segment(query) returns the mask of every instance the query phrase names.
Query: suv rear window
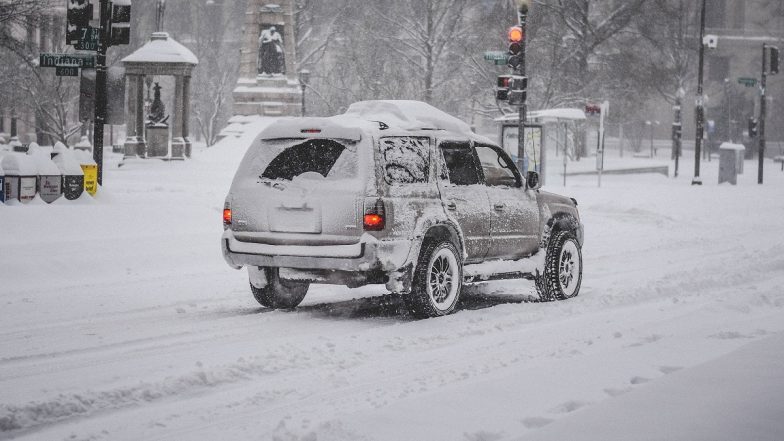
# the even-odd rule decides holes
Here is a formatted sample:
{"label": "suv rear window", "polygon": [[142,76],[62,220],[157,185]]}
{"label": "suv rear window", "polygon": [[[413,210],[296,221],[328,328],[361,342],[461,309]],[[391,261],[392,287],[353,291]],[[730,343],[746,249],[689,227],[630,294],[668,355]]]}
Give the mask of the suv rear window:
{"label": "suv rear window", "polygon": [[344,145],[334,140],[315,139],[303,142],[290,146],[285,146],[282,150],[273,143],[265,143],[262,148],[277,151],[277,154],[269,155],[273,158],[264,169],[260,177],[264,179],[275,180],[286,180],[290,181],[297,177],[306,173],[316,173],[326,178],[333,178],[337,179],[352,178],[356,175],[356,154]]}
{"label": "suv rear window", "polygon": [[390,184],[402,184],[427,183],[429,174],[429,151],[430,139],[425,137],[385,137],[380,140],[380,147],[385,183]]}

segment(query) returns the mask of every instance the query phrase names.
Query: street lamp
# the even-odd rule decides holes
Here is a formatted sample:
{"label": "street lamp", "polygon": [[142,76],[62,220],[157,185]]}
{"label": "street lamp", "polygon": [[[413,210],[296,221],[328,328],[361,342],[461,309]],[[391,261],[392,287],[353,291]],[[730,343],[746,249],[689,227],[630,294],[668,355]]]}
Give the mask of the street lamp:
{"label": "street lamp", "polygon": [[306,110],[305,91],[309,84],[310,78],[310,71],[306,69],[299,70],[299,80],[302,92],[301,97],[301,113],[303,117],[306,116]]}
{"label": "street lamp", "polygon": [[705,114],[704,107],[705,103],[703,82],[704,80],[705,35],[706,15],[706,0],[702,0],[701,4],[700,21],[699,48],[698,81],[698,85],[696,107],[696,129],[695,152],[695,171],[692,185],[702,185],[702,181],[700,175],[700,158],[704,134]]}

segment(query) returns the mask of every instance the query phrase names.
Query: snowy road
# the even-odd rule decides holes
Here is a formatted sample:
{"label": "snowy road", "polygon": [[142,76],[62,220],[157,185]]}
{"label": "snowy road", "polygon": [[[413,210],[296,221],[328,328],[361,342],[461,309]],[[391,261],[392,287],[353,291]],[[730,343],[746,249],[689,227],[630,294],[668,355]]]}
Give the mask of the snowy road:
{"label": "snowy road", "polygon": [[[0,208],[0,439],[155,440],[214,439],[295,440],[459,440],[478,441],[581,438],[581,416],[594,414],[612,427],[613,405],[650,411],[651,426],[666,431],[688,424],[688,412],[657,421],[656,407],[671,405],[696,410],[705,387],[722,390],[723,384],[698,382],[710,371],[724,374],[737,390],[768,390],[774,398],[765,400],[772,417],[758,412],[715,414],[757,440],[784,439],[784,425],[776,415],[784,414],[784,369],[746,370],[737,360],[784,352],[780,334],[784,329],[784,174],[771,164],[765,186],[758,187],[750,171],[737,187],[714,185],[717,163],[706,164],[705,187],[689,187],[690,178],[668,179],[661,176],[606,177],[601,190],[591,178],[572,178],[566,190],[556,184],[549,189],[577,197],[586,228],[585,274],[580,297],[561,303],[526,303],[534,291],[530,282],[495,282],[468,288],[461,312],[446,318],[416,321],[404,314],[401,299],[376,288],[313,287],[301,308],[293,312],[271,312],[258,307],[248,291],[246,274],[228,269],[219,254],[220,209],[240,152],[221,147],[200,154],[191,162],[135,164],[106,172],[107,187],[96,202]],[[692,394],[666,395],[673,384],[694,388]],[[782,356],[770,362],[784,367]]]}

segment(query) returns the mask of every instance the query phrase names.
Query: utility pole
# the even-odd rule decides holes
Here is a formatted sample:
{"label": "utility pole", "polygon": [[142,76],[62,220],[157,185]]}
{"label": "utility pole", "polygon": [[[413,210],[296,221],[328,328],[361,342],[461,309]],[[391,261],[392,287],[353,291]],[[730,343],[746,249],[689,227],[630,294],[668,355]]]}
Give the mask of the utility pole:
{"label": "utility pole", "polygon": [[695,152],[695,171],[692,185],[702,185],[702,181],[700,177],[700,164],[702,143],[704,135],[705,114],[704,105],[704,66],[705,44],[704,40],[705,36],[706,8],[706,0],[702,0],[700,21],[699,50],[699,61],[698,84],[696,108],[696,129]]}
{"label": "utility pole", "polygon": [[97,181],[99,186],[102,186],[103,162],[104,126],[106,119],[106,115],[107,101],[106,97],[107,87],[107,77],[106,54],[110,42],[111,22],[111,6],[109,0],[100,0],[100,36],[96,56],[96,86],[94,127],[93,136],[93,158],[97,165]]}

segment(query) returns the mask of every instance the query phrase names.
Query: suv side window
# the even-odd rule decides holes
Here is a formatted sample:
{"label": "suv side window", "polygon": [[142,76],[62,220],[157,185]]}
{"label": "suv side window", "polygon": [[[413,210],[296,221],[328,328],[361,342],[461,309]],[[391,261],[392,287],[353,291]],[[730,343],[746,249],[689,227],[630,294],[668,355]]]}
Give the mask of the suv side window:
{"label": "suv side window", "polygon": [[442,143],[440,146],[448,173],[447,178],[451,184],[465,186],[479,184],[481,180],[474,153],[469,143]]}
{"label": "suv side window", "polygon": [[428,182],[430,162],[429,156],[430,144],[430,139],[426,137],[386,137],[379,140],[384,179],[387,184],[419,184]]}
{"label": "suv side window", "polygon": [[498,149],[487,146],[477,145],[476,149],[484,175],[487,186],[505,186],[515,188],[523,187],[521,180],[514,170],[514,165],[507,155]]}

